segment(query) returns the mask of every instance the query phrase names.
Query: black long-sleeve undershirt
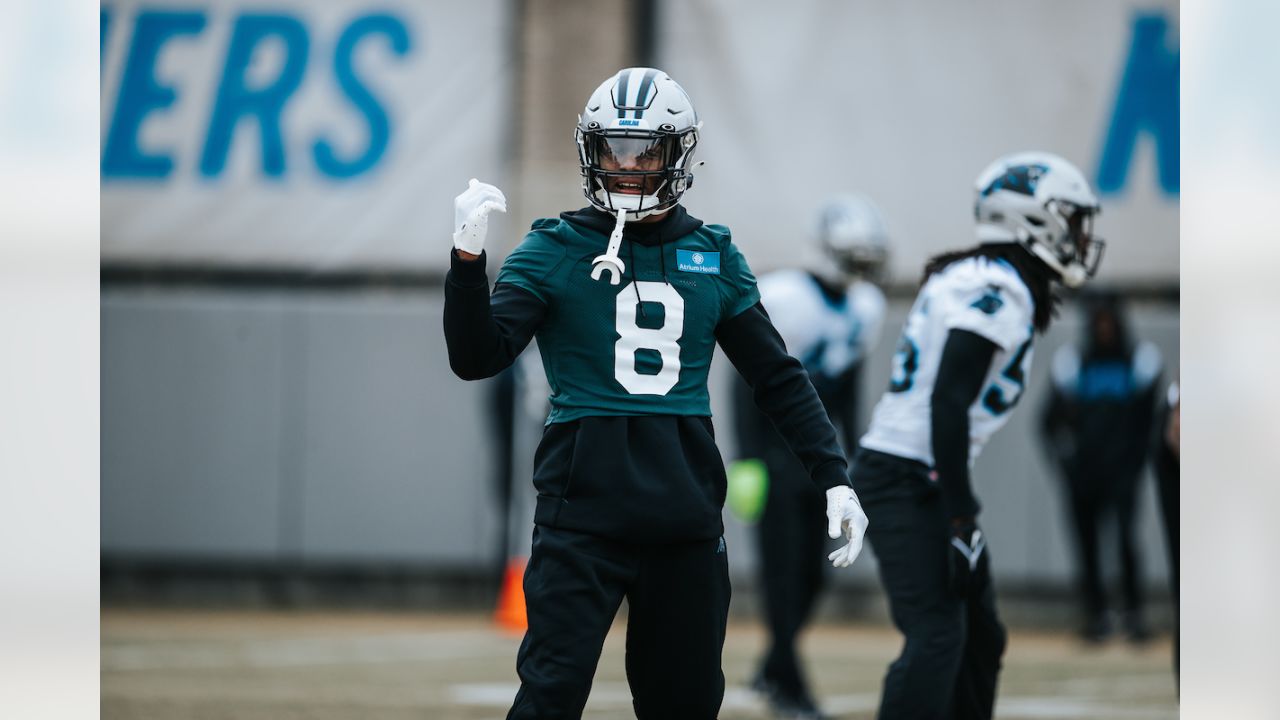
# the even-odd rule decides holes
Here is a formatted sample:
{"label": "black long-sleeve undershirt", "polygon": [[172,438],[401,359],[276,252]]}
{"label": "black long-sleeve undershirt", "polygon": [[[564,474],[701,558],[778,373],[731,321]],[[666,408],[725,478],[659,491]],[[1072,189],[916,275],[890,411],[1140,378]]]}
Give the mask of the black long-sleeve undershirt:
{"label": "black long-sleeve undershirt", "polygon": [[755,404],[767,415],[792,451],[800,460],[815,483],[825,490],[840,485],[849,485],[845,460],[836,437],[836,432],[818,395],[801,363],[787,353],[784,342],[769,318],[762,304],[757,304],[719,325],[716,330],[717,340],[728,358],[750,386]]}
{"label": "black long-sleeve undershirt", "polygon": [[530,292],[508,283],[498,283],[490,296],[485,268],[486,256],[483,252],[477,260],[464,261],[451,251],[451,268],[445,283],[444,328],[451,370],[462,380],[476,380],[490,377],[509,367],[529,343],[547,313],[546,305]]}
{"label": "black long-sleeve undershirt", "polygon": [[971,518],[977,515],[979,506],[972,493],[969,472],[970,432],[969,410],[982,390],[997,347],[991,340],[969,331],[954,329],[949,332],[942,354],[931,400],[931,439],[934,464],[948,517],[954,520]]}

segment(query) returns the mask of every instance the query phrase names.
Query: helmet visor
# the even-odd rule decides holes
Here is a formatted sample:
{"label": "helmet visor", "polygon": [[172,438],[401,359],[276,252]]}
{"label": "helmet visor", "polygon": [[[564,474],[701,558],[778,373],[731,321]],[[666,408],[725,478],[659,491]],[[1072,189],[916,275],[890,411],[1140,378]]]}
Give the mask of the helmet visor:
{"label": "helmet visor", "polygon": [[594,190],[602,189],[609,193],[651,196],[660,195],[664,189],[670,187],[671,173],[679,158],[680,141],[678,136],[641,133],[586,133],[583,144],[586,164],[592,171]]}
{"label": "helmet visor", "polygon": [[661,172],[670,164],[671,138],[660,136],[617,136],[600,134],[592,137],[597,150],[596,159],[600,168],[607,171]]}

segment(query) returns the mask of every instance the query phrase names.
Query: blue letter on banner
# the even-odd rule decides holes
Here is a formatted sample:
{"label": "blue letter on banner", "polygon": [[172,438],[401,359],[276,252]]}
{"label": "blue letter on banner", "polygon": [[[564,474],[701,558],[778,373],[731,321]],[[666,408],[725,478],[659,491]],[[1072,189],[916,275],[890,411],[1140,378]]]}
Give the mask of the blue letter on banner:
{"label": "blue letter on banner", "polygon": [[387,15],[369,15],[357,19],[342,34],[337,43],[334,60],[335,75],[342,90],[365,117],[369,130],[369,139],[363,153],[348,161],[337,157],[333,144],[323,137],[315,143],[314,154],[317,167],[328,176],[336,178],[348,178],[366,172],[379,161],[389,142],[390,124],[385,110],[356,75],[353,66],[353,55],[360,42],[366,37],[375,33],[384,34],[388,39],[392,50],[399,56],[404,56],[410,48],[410,39],[404,24],[397,18]]}
{"label": "blue letter on banner", "polygon": [[[284,105],[303,80],[307,58],[309,39],[305,27],[295,18],[282,15],[254,15],[239,17],[235,25],[200,164],[202,174],[211,177],[218,175],[224,168],[235,128],[240,119],[247,116],[257,118],[261,134],[263,171],[269,176],[280,176],[285,171],[285,155],[279,119]],[[252,89],[246,85],[246,76],[255,51],[263,41],[272,36],[278,37],[285,45],[285,59],[278,77],[265,87]]]}
{"label": "blue letter on banner", "polygon": [[1098,171],[1098,188],[1103,194],[1113,194],[1121,190],[1125,184],[1137,138],[1140,132],[1150,132],[1155,142],[1160,187],[1166,194],[1177,195],[1179,190],[1179,56],[1176,49],[1172,52],[1166,48],[1165,41],[1168,24],[1163,15],[1142,15],[1135,19],[1131,46],[1113,112]]}
{"label": "blue letter on banner", "polygon": [[[153,75],[157,58],[163,45],[174,35],[201,33],[206,23],[202,13],[143,12],[138,16],[110,128],[104,146],[101,172],[104,178],[116,177],[165,178],[172,172],[173,161],[168,154],[145,154],[138,146],[138,133],[147,115],[154,110],[165,108],[175,103],[177,95],[172,88],[158,84]],[[103,15],[101,32],[105,35],[107,21]]]}

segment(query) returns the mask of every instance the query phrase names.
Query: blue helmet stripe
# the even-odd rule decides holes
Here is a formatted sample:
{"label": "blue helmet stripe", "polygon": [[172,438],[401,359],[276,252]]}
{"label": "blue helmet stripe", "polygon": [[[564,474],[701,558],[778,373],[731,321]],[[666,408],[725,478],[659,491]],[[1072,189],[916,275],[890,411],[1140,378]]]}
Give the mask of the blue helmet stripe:
{"label": "blue helmet stripe", "polygon": [[639,119],[643,118],[644,109],[650,90],[655,88],[654,78],[656,77],[656,70],[648,70],[641,81],[636,103],[638,108],[635,112],[635,118]]}
{"label": "blue helmet stripe", "polygon": [[619,80],[617,97],[615,101],[618,107],[618,118],[624,118],[626,112],[623,108],[627,107],[628,79],[629,81],[630,71],[623,70],[619,75]]}

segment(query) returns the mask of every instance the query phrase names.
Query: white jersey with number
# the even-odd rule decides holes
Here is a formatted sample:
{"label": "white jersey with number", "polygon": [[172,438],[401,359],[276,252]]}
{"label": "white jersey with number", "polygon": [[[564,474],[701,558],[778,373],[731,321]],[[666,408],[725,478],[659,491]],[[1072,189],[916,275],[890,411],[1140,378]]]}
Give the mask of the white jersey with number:
{"label": "white jersey with number", "polygon": [[970,410],[970,464],[976,459],[987,440],[1007,421],[1012,407],[1021,398],[1032,360],[1033,317],[1034,309],[1031,293],[1013,267],[1004,261],[981,258],[971,258],[955,262],[930,278],[921,289],[907,320],[895,355],[890,386],[876,406],[870,428],[859,443],[867,448],[934,465],[931,440],[931,399],[944,346],[951,329],[967,330],[992,341],[997,347],[983,388]]}
{"label": "white jersey with number", "polygon": [[884,294],[873,283],[859,281],[853,284],[842,299],[833,301],[824,293],[813,276],[803,270],[786,268],[761,277],[758,284],[762,303],[787,347],[788,353],[800,360],[810,373],[835,378],[868,355],[878,339],[885,310]]}

